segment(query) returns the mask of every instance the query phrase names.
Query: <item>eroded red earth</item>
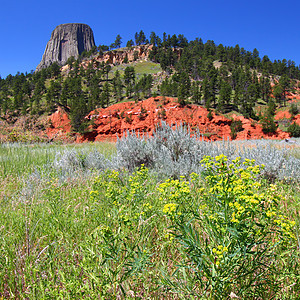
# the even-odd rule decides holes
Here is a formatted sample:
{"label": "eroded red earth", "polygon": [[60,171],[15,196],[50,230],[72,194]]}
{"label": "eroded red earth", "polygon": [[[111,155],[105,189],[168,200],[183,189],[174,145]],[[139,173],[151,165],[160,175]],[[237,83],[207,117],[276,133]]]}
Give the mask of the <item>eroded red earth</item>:
{"label": "eroded red earth", "polygon": [[[199,130],[205,140],[214,140],[231,139],[230,133],[231,133],[230,125],[233,120],[241,120],[244,129],[236,135],[236,140],[269,138],[270,139],[282,139],[289,138],[289,134],[278,129],[275,134],[267,135],[263,133],[261,125],[256,121],[240,116],[232,115],[230,119],[223,116],[212,113],[212,117],[208,119],[208,112],[205,108],[195,105],[188,105],[181,108],[176,99],[167,97],[156,97],[141,101],[137,103],[133,101],[129,102],[115,104],[107,108],[99,109],[92,111],[86,118],[92,121],[88,132],[83,135],[76,134],[76,142],[100,141],[108,140],[117,141],[117,136],[121,137],[125,132],[134,130],[137,132],[152,134],[156,125],[163,120],[172,125],[181,123],[189,125],[192,130]],[[67,114],[60,108],[56,112],[49,117],[51,126],[45,130],[49,138],[53,138],[65,136],[67,137],[71,130],[70,121]],[[280,112],[275,119],[277,120],[290,117],[289,112]],[[300,125],[300,115],[298,115],[293,119]]]}

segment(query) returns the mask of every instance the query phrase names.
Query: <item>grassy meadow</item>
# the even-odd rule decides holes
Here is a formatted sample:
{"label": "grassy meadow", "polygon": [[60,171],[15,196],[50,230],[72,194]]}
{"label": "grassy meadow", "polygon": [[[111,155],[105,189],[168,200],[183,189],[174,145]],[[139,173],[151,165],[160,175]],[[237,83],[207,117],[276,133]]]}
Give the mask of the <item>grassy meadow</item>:
{"label": "grassy meadow", "polygon": [[[260,176],[265,167],[251,160],[237,158],[230,161],[223,155],[200,157],[199,162],[204,169],[200,174],[193,173],[188,176],[162,176],[143,164],[131,173],[124,168],[104,167],[100,170],[93,166],[86,171],[88,153],[98,152],[103,161],[116,155],[117,149],[114,143],[93,143],[76,145],[24,144],[0,144],[0,298],[7,299],[226,299],[299,299],[300,289],[300,213],[300,186],[298,181],[280,181]],[[67,159],[77,159],[75,166],[63,172],[63,153],[77,153]],[[299,148],[292,146],[288,154],[299,159]]]}

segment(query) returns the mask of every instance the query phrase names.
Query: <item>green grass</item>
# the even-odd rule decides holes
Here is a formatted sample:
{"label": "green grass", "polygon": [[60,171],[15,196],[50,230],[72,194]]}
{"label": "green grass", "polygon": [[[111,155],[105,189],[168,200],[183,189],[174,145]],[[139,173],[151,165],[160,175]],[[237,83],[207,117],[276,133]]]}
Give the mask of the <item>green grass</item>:
{"label": "green grass", "polygon": [[141,61],[143,62],[139,62],[134,66],[137,74],[155,74],[162,71],[160,64],[154,63],[155,62],[145,61]]}
{"label": "green grass", "polygon": [[[259,297],[263,299],[297,299],[300,291],[299,254],[297,248],[300,242],[286,236],[290,231],[299,239],[300,188],[296,185],[290,186],[279,182],[277,190],[264,180],[260,188],[255,189],[255,171],[250,177],[237,166],[236,173],[230,173],[223,163],[217,164],[222,158],[215,162],[218,172],[211,169],[208,160],[207,177],[193,175],[190,181],[185,178],[178,180],[161,180],[143,168],[132,174],[107,170],[103,173],[78,173],[79,176],[61,179],[54,169],[49,173],[42,173],[41,178],[30,175],[34,170],[50,164],[57,153],[68,149],[89,152],[95,149],[108,156],[115,152],[115,143],[96,143],[75,145],[30,145],[0,146],[0,165],[5,167],[1,174],[0,195],[0,298],[35,299],[227,299],[231,292],[243,299]],[[255,199],[264,193],[259,205],[248,207],[248,211],[255,210],[255,219],[240,216],[240,223],[231,222],[233,208],[224,204],[231,199],[245,201],[238,189],[233,191],[224,184],[228,180],[233,187],[245,187],[245,194]],[[288,231],[273,222],[280,213],[297,222]],[[266,217],[264,207],[268,199],[277,215],[273,221]],[[216,258],[212,250],[222,244],[229,248]],[[266,245],[266,251],[251,252]],[[225,213],[230,213],[230,219],[224,219]],[[236,275],[237,267],[241,272]],[[278,243],[272,243],[278,237]],[[258,234],[253,236],[254,229]]]}
{"label": "green grass", "polygon": [[0,176],[4,177],[8,175],[14,175],[18,176],[31,173],[35,169],[48,164],[54,160],[56,154],[63,151],[73,149],[76,151],[90,152],[96,149],[107,156],[111,155],[115,150],[115,143],[98,143],[68,144],[64,145],[50,144],[24,144],[20,143],[4,144],[0,144],[0,163],[1,167],[0,172]]}
{"label": "green grass", "polygon": [[138,61],[132,63],[114,66],[110,72],[109,74],[113,79],[113,75],[118,69],[122,77],[124,75],[124,71],[127,66],[133,66],[137,75],[150,74],[155,74],[162,71],[160,64],[155,63],[150,61]]}

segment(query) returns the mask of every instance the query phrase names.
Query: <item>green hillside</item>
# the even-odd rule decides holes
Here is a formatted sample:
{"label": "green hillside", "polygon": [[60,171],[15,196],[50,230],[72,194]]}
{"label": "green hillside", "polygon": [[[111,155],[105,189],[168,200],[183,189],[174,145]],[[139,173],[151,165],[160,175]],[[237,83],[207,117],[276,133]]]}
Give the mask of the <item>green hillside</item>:
{"label": "green hillside", "polygon": [[[126,48],[120,48],[120,43],[113,43],[110,47],[102,45],[82,54],[79,59],[70,58],[64,71],[55,63],[41,71],[27,74],[19,73],[14,76],[10,75],[0,81],[0,94],[1,116],[20,115],[37,115],[48,114],[56,110],[57,105],[62,106],[70,113],[73,130],[81,132],[85,131],[84,117],[88,112],[96,108],[106,107],[119,101],[138,100],[157,95],[177,97],[181,105],[192,103],[205,106],[208,110],[216,110],[220,113],[228,113],[232,111],[257,120],[262,117],[259,112],[266,111],[266,118],[272,121],[272,116],[277,107],[287,107],[286,94],[298,87],[298,82],[300,78],[300,69],[294,62],[286,59],[272,61],[266,56],[261,58],[257,49],[250,51],[246,50],[238,45],[231,47],[216,44],[211,39],[204,43],[201,38],[189,41],[182,35],[163,35],[162,39],[152,32],[149,40],[141,32],[135,35],[135,41],[129,41]],[[131,51],[146,44],[149,50],[146,57],[139,57],[139,51],[134,51],[134,61],[128,62],[127,58],[114,64],[105,62],[101,58],[110,51],[115,52]]]}

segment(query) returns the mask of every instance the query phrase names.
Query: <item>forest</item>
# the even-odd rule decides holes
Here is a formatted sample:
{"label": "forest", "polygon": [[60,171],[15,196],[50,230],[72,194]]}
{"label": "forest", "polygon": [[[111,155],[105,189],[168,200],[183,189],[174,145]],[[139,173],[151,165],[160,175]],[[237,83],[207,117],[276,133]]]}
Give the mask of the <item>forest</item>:
{"label": "forest", "polygon": [[[96,57],[108,51],[116,51],[122,45],[122,38],[119,34],[110,46],[102,45],[95,47],[90,52],[83,52],[78,59],[69,58],[68,62],[69,72],[63,74],[60,66],[54,63],[49,67],[37,72],[24,73],[18,73],[14,76],[9,75],[4,79],[0,78],[0,112],[2,116],[27,114],[34,115],[49,114],[55,111],[57,105],[64,107],[70,116],[73,130],[77,132],[84,132],[86,126],[84,117],[91,111],[97,108],[106,107],[114,103],[131,99],[137,101],[144,98],[157,95],[177,97],[179,102],[183,106],[191,103],[205,106],[208,110],[213,109],[221,113],[235,111],[248,118],[259,119],[268,118],[271,123],[276,107],[286,106],[286,93],[298,87],[298,81],[300,77],[300,70],[294,61],[284,59],[272,61],[266,55],[261,59],[258,50],[248,51],[238,45],[234,47],[216,45],[214,41],[209,40],[204,43],[201,38],[189,41],[182,34],[170,36],[164,33],[162,39],[152,31],[148,38],[142,30],[134,34],[134,40],[129,40],[126,44],[127,48],[148,44],[152,46],[148,59],[160,65],[164,75],[162,82],[157,82],[151,73],[138,76],[133,65],[123,60],[124,71],[114,70],[113,64],[96,61]],[[265,117],[254,110],[257,104],[264,105],[266,109]],[[88,66],[83,68],[82,61],[89,61]]]}

